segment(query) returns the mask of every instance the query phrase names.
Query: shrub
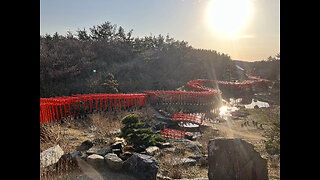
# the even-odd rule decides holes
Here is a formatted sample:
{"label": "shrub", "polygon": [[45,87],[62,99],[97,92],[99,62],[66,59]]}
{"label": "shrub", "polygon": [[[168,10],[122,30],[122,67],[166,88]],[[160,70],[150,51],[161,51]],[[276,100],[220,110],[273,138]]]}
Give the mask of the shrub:
{"label": "shrub", "polygon": [[280,154],[280,117],[273,119],[271,125],[271,130],[266,133],[266,137],[268,138],[268,141],[266,141],[265,146],[267,153],[271,155]]}
{"label": "shrub", "polygon": [[139,117],[136,115],[128,115],[122,119],[122,123],[126,126],[125,127],[121,129],[120,137],[126,139],[129,143],[134,145],[136,146],[145,145],[146,147],[153,146],[157,145],[158,142],[164,142],[167,140],[157,133],[157,135],[153,135],[150,129],[146,128],[146,124],[142,122],[140,122]]}

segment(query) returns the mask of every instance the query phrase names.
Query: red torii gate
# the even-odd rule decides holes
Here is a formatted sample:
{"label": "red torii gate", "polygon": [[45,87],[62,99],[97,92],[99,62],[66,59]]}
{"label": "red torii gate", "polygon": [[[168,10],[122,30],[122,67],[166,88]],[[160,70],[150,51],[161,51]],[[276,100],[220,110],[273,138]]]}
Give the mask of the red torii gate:
{"label": "red torii gate", "polygon": [[64,118],[80,116],[82,109],[84,113],[88,111],[92,113],[95,108],[95,112],[100,112],[108,110],[123,110],[131,108],[137,108],[145,106],[147,94],[86,94],[84,95],[73,95],[72,97],[68,97],[64,96],[65,97],[45,98],[40,98],[40,123],[44,123],[58,121]]}
{"label": "red torii gate", "polygon": [[123,110],[131,108],[138,108],[144,106],[148,98],[150,103],[168,103],[191,104],[202,104],[214,102],[215,97],[223,93],[219,90],[207,87],[202,84],[209,84],[207,83],[216,84],[225,88],[229,88],[237,90],[243,90],[252,89],[253,85],[260,85],[264,82],[268,83],[271,81],[252,76],[248,76],[249,80],[241,82],[232,82],[208,80],[201,79],[189,81],[187,84],[190,91],[185,92],[183,91],[147,91],[143,93],[127,94],[94,94],[74,95],[70,97],[65,96],[52,98],[40,98],[40,123],[44,123],[58,121],[61,119],[80,115],[82,110],[86,112],[88,111],[92,113],[94,109],[98,112],[110,110]]}

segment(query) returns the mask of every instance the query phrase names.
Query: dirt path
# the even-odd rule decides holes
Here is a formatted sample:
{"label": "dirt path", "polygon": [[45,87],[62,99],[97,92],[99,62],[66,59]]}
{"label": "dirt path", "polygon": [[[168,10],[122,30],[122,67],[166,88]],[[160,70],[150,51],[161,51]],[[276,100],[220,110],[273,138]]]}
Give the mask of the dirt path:
{"label": "dirt path", "polygon": [[204,124],[210,126],[213,128],[219,131],[220,135],[220,136],[228,138],[240,138],[249,142],[253,144],[260,143],[266,139],[264,136],[263,138],[264,130],[258,129],[258,128],[253,126],[253,125],[245,127],[242,127],[241,124],[245,121],[243,120],[228,120],[228,121],[216,124],[210,123],[206,123]]}

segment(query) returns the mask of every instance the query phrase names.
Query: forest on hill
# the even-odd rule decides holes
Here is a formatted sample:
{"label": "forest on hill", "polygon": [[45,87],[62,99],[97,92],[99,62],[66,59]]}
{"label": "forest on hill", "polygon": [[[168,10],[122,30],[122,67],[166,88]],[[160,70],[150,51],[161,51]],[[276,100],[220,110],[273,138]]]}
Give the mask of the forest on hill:
{"label": "forest on hill", "polygon": [[271,80],[276,80],[280,78],[280,61],[272,59],[267,61],[256,62],[252,63],[232,60],[229,55],[212,50],[196,49],[189,45],[188,42],[176,40],[172,37],[160,35],[156,36],[134,37],[132,35],[133,29],[127,32],[120,26],[114,25],[109,22],[106,22],[100,25],[94,26],[88,31],[84,29],[64,36],[57,33],[50,35],[40,35],[40,98],[46,97],[67,96],[74,94],[105,93],[126,93],[141,92],[145,90],[174,90],[184,85],[189,81],[195,79],[213,79],[224,80],[237,79],[238,73],[235,65],[243,66],[245,69],[254,74]]}

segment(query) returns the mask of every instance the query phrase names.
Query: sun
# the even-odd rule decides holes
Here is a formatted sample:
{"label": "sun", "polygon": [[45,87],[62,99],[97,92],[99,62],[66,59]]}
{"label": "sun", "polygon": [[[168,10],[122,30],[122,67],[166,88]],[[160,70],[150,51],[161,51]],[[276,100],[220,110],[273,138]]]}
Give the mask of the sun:
{"label": "sun", "polygon": [[207,11],[207,15],[206,13],[208,23],[215,32],[222,33],[223,35],[231,37],[237,34],[248,22],[252,9],[249,0],[212,0],[209,4]]}

